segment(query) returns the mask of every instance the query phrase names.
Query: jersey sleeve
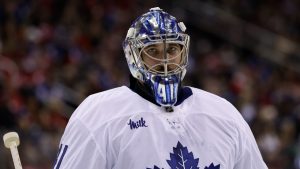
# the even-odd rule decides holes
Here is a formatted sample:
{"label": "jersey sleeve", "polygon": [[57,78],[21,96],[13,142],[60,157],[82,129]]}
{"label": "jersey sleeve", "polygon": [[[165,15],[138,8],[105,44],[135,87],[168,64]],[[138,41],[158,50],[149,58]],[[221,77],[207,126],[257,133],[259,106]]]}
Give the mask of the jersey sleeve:
{"label": "jersey sleeve", "polygon": [[85,127],[79,120],[73,120],[67,127],[61,140],[58,153],[57,158],[54,169],[61,169],[59,168],[68,169],[83,169],[81,168],[92,169],[97,168],[101,169],[105,169],[106,161],[105,157],[100,149],[96,143],[94,138]]}
{"label": "jersey sleeve", "polygon": [[103,140],[96,140],[93,134],[89,129],[76,115],[81,112],[85,112],[89,111],[87,107],[90,105],[85,100],[76,110],[73,114],[68,123],[60,142],[59,150],[57,154],[57,158],[55,164],[53,168],[56,169],[96,169],[94,168],[101,169],[106,169],[106,158],[105,153],[106,149],[105,142],[105,138],[104,133],[98,133],[103,135],[102,137],[96,137]]}
{"label": "jersey sleeve", "polygon": [[266,169],[268,168],[265,163],[258,148],[256,141],[252,132],[249,126],[242,116],[241,114],[232,104],[225,100],[225,102],[224,106],[227,110],[232,112],[233,116],[229,116],[234,122],[236,129],[237,134],[235,137],[236,146],[235,149],[236,149],[234,159],[234,168],[232,169]]}
{"label": "jersey sleeve", "polygon": [[263,159],[257,145],[256,141],[250,128],[243,118],[242,121],[241,125],[239,129],[239,133],[238,142],[239,148],[236,159],[236,163],[234,169],[266,169],[268,168],[263,160]]}

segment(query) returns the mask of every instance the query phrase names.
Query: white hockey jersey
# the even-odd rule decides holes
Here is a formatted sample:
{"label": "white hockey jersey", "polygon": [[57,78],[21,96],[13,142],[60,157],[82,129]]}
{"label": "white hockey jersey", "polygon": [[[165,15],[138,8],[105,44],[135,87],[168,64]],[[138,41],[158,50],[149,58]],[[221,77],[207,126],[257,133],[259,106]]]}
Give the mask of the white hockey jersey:
{"label": "white hockey jersey", "polygon": [[182,103],[174,108],[174,112],[168,113],[162,108],[146,100],[127,87],[121,87],[91,95],[78,107],[71,117],[61,140],[58,156],[54,168],[58,169],[168,169],[266,169],[267,167],[262,158],[252,133],[249,127],[240,114],[229,102],[215,95],[192,87],[193,94]]}

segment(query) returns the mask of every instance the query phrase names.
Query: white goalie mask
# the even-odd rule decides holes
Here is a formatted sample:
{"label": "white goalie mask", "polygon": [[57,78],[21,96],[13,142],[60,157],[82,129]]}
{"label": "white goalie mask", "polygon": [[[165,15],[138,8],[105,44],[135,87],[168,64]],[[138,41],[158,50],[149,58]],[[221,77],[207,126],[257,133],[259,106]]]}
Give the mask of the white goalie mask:
{"label": "white goalie mask", "polygon": [[189,35],[185,34],[185,26],[182,22],[178,23],[175,17],[172,16],[158,8],[152,8],[150,11],[137,18],[131,26],[123,43],[123,47],[128,65],[132,76],[147,85],[152,89],[156,102],[160,105],[166,107],[174,106],[177,102],[178,88],[185,75],[188,61],[189,39]]}

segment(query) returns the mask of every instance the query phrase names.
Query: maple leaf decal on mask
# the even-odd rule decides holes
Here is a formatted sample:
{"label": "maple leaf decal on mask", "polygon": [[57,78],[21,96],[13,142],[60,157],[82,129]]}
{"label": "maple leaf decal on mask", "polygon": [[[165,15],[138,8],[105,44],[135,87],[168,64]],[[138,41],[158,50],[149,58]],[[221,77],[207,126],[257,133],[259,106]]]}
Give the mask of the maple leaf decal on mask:
{"label": "maple leaf decal on mask", "polygon": [[173,153],[170,153],[170,160],[167,160],[167,162],[171,168],[172,169],[199,169],[199,167],[197,167],[199,162],[199,158],[195,159],[193,155],[193,153],[188,151],[187,147],[183,147],[183,145],[179,142],[178,142],[176,147],[173,147]]}
{"label": "maple leaf decal on mask", "polygon": [[214,165],[212,162],[209,167],[205,167],[204,169],[220,169],[220,164],[215,166]]}

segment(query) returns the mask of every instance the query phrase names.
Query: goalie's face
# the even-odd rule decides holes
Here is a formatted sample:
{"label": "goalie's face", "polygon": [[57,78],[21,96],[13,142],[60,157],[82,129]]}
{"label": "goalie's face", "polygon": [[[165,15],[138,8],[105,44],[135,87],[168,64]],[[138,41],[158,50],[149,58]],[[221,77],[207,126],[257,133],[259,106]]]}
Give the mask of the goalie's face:
{"label": "goalie's face", "polygon": [[181,70],[184,65],[184,61],[183,57],[184,49],[182,45],[177,43],[157,43],[144,47],[141,51],[141,59],[146,69],[150,72],[151,72],[155,74],[165,75],[165,76],[176,73]]}

